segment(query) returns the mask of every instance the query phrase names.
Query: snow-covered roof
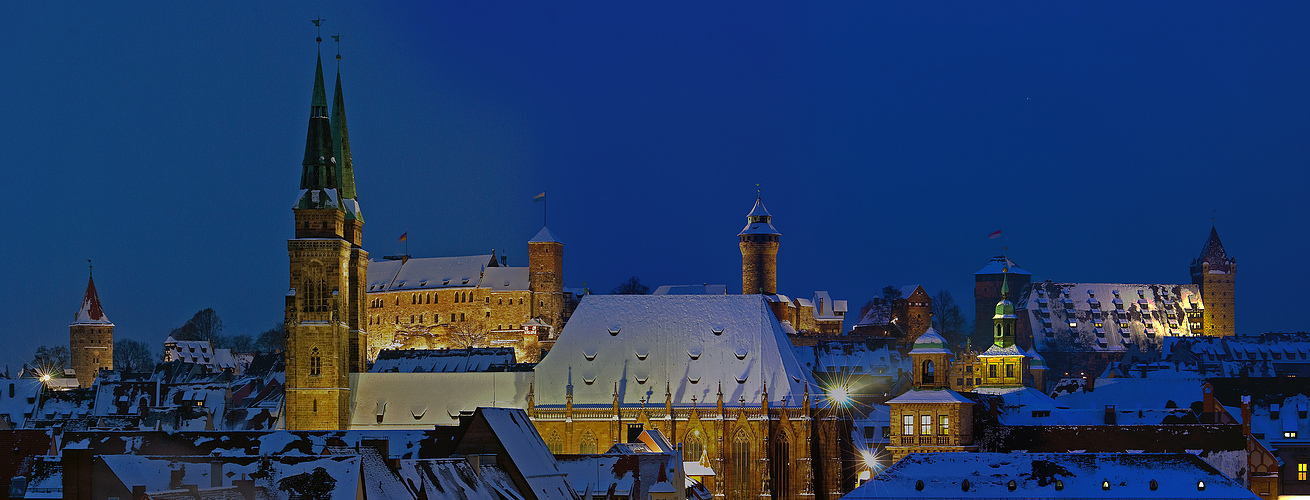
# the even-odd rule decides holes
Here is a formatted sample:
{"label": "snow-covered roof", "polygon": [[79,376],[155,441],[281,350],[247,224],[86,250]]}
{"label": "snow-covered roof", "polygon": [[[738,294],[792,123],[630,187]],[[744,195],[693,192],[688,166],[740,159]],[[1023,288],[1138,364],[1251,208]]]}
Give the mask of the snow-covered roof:
{"label": "snow-covered roof", "polygon": [[[481,255],[446,257],[413,258],[397,260],[369,261],[368,292],[428,289],[476,287],[504,288],[503,283],[508,277],[513,282],[520,278],[498,273],[497,277],[500,281],[483,283],[484,270],[499,267],[494,254]],[[526,277],[526,267],[522,272]]]}
{"label": "snow-covered roof", "polygon": [[754,206],[748,215],[748,223],[738,235],[755,234],[781,235],[770,223],[771,216],[765,208],[761,199],[757,198]]}
{"label": "snow-covered roof", "polygon": [[843,498],[847,500],[901,498],[1223,498],[1255,499],[1259,498],[1240,484],[1226,477],[1195,454],[1180,454],[991,453],[948,452],[936,453],[910,454]]}
{"label": "snow-covered roof", "polygon": [[722,284],[717,284],[713,285],[707,284],[701,285],[660,285],[651,295],[723,295],[727,293],[726,285]]}
{"label": "snow-covered roof", "polygon": [[476,408],[494,406],[527,408],[527,396],[534,377],[531,372],[482,372],[478,373],[362,373],[350,375],[353,405],[351,429],[391,428],[396,429],[429,429],[434,425],[457,425],[461,412],[473,412]]}
{"label": "snow-covered roof", "polygon": [[1002,357],[1025,356],[1027,355],[1026,351],[1016,344],[1013,344],[1007,347],[1002,347],[994,344],[985,351],[977,356],[982,357]]}
{"label": "snow-covered roof", "polygon": [[1073,409],[1101,410],[1107,405],[1114,405],[1119,409],[1162,409],[1170,406],[1185,409],[1190,408],[1192,403],[1203,400],[1202,386],[1206,380],[1199,377],[1149,377],[1147,378],[1129,378],[1095,379],[1091,391],[1087,391],[1082,379],[1066,379],[1057,384],[1051,394],[1058,405]]}
{"label": "snow-covered roof", "polygon": [[530,498],[520,492],[507,472],[502,468],[494,464],[481,464],[476,468],[465,458],[403,460],[399,462],[399,474],[404,481],[423,493],[423,498],[436,499],[501,500],[505,499],[514,500]]}
{"label": "snow-covered roof", "polygon": [[1166,336],[1195,336],[1187,313],[1200,314],[1204,307],[1198,286],[1189,284],[1060,283],[1044,282],[1027,286],[1016,304],[1017,314],[1028,317],[1037,350],[1047,350],[1047,344],[1071,341],[1076,349],[1086,351],[1124,351],[1129,344],[1144,345],[1151,339],[1159,340]]}
{"label": "snow-covered roof", "polygon": [[982,275],[1003,274],[1008,264],[1008,274],[1027,275],[1031,275],[1031,273],[1019,267],[1012,261],[1008,260],[1006,256],[999,255],[994,257],[981,269],[973,274],[978,275]]}
{"label": "snow-covered roof", "polygon": [[764,300],[758,295],[594,295],[580,304],[549,353],[534,369],[540,379],[556,382],[536,385],[536,402],[540,405],[564,404],[567,384],[573,385],[574,404],[611,405],[616,387],[622,404],[639,405],[643,400],[661,403],[668,388],[674,406],[691,406],[693,395],[700,404],[713,404],[721,387],[725,404],[737,403],[740,397],[757,403],[767,384],[770,401],[777,405],[785,396],[788,406],[799,406],[808,383],[812,384],[809,372],[795,359],[790,342]]}
{"label": "snow-covered roof", "polygon": [[529,267],[487,267],[479,286],[496,291],[529,291],[530,282]]}
{"label": "snow-covered roof", "polygon": [[82,305],[75,317],[74,325],[90,324],[95,325],[113,325],[107,318],[102,309],[94,283],[93,279],[89,278]]}
{"label": "snow-covered roof", "polygon": [[19,379],[0,379],[0,418],[7,418],[13,424],[13,428],[22,428],[28,415],[32,414],[38,397],[44,384],[38,379],[32,378],[21,378]]}
{"label": "snow-covered roof", "polygon": [[[913,295],[918,290],[922,289],[922,286],[918,284],[913,284],[911,285],[907,285],[900,287],[900,290],[902,298],[907,299]],[[925,294],[927,293],[925,290]]]}
{"label": "snow-covered roof", "polygon": [[833,300],[827,291],[816,291],[812,300],[815,307],[814,316],[816,320],[837,320],[842,319],[842,316],[837,314],[839,312],[843,313],[847,312],[847,300]]}
{"label": "snow-covered roof", "polygon": [[[573,491],[565,479],[565,475],[558,467],[557,462],[525,411],[514,408],[481,408],[477,411],[484,419],[524,479],[539,498],[573,498]],[[466,451],[462,442],[456,451]]]}
{"label": "snow-covered roof", "polygon": [[558,242],[562,243],[547,227],[543,227],[533,238],[529,240],[529,243]]}
{"label": "snow-covered roof", "polygon": [[975,402],[950,389],[912,389],[901,395],[886,402],[890,404],[925,403],[966,403],[971,404]]}
{"label": "snow-covered roof", "polygon": [[925,332],[915,339],[912,351],[908,354],[937,354],[941,353],[948,354],[953,354],[950,350],[946,348],[946,340],[930,326]]}
{"label": "snow-covered roof", "polygon": [[380,351],[377,358],[368,371],[372,373],[414,373],[431,372],[435,373],[476,372],[487,371],[494,366],[502,369],[515,363],[514,349],[505,347],[488,348],[408,350],[385,349]]}
{"label": "snow-covered roof", "polygon": [[[203,489],[211,488],[214,466],[219,466],[221,486],[232,487],[231,478],[247,477],[255,480],[257,487],[262,487],[267,495],[276,499],[288,499],[289,491],[279,489],[285,479],[303,475],[306,481],[318,477],[329,477],[334,480],[326,498],[343,500],[356,498],[360,474],[360,457],[341,455],[318,457],[267,457],[269,468],[264,470],[259,457],[228,458],[218,463],[211,462],[205,457],[196,457],[201,463],[181,461],[175,456],[102,455],[98,457],[123,486],[129,487],[143,485],[148,493],[175,492],[170,486],[173,470],[182,473],[180,485],[199,485]],[[317,469],[324,471],[316,474]]]}

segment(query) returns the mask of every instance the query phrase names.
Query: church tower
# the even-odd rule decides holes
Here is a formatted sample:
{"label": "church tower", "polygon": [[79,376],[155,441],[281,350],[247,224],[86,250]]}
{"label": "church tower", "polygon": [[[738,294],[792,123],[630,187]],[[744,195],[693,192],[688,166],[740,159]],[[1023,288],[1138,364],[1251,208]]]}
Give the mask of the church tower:
{"label": "church tower", "polygon": [[544,226],[529,242],[529,288],[531,292],[532,302],[529,317],[541,320],[551,326],[551,337],[558,334],[562,326],[564,301],[562,277],[563,257],[563,244]]}
{"label": "church tower", "polygon": [[364,370],[366,349],[362,326],[367,254],[361,247],[362,218],[356,198],[339,71],[332,115],[329,117],[320,55],[317,63],[299,195],[294,206],[295,238],[288,241],[290,288],[285,302],[286,350],[286,429],[291,430],[335,430],[348,428],[350,415],[349,373]]}
{"label": "church tower", "polygon": [[771,216],[764,206],[761,199],[757,197],[756,203],[748,215],[748,223],[739,234],[739,245],[742,257],[742,293],[772,295],[777,294],[776,271],[776,263],[780,233],[771,225]]}
{"label": "church tower", "polygon": [[1216,230],[1213,226],[1199,256],[1191,264],[1192,283],[1199,286],[1204,309],[1203,318],[1203,331],[1205,336],[1222,336],[1235,334],[1235,285],[1236,261],[1226,254]]}
{"label": "church tower", "polygon": [[996,304],[993,319],[993,345],[978,356],[983,386],[1022,386],[1029,368],[1027,353],[1015,343],[1015,336],[1017,321],[1014,304],[1008,300],[1008,268],[1005,268],[1001,290],[1002,300]]}
{"label": "church tower", "polygon": [[91,387],[101,369],[113,370],[113,332],[114,324],[109,321],[103,312],[94,283],[93,278],[89,278],[83,302],[70,327],[70,364],[74,371],[79,387],[86,388]]}

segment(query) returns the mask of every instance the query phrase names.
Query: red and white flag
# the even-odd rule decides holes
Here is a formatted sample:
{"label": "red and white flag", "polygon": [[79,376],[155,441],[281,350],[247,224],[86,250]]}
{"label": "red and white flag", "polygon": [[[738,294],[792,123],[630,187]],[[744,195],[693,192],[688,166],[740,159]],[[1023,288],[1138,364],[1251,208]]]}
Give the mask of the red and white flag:
{"label": "red and white flag", "polygon": [[989,234],[987,238],[992,239],[1000,238],[1002,233],[1001,230],[998,230],[994,232]]}

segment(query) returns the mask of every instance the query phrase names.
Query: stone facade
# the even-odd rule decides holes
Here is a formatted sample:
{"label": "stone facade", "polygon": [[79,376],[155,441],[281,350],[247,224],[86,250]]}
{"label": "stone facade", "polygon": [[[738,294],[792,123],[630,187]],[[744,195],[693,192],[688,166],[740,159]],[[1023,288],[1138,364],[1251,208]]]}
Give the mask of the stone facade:
{"label": "stone facade", "polygon": [[739,246],[742,257],[742,294],[752,294],[773,295],[777,293],[776,266],[780,235],[771,224],[771,216],[764,207],[759,198],[748,215],[748,224],[739,234]]}
{"label": "stone facade", "polygon": [[544,229],[529,244],[529,275],[531,296],[529,318],[539,319],[557,331],[563,327],[565,303],[563,284],[563,244],[550,236],[548,230]]}
{"label": "stone facade", "polygon": [[684,461],[706,461],[717,474],[706,486],[717,499],[802,498],[837,500],[844,493],[840,446],[841,418],[810,408],[808,396],[800,407],[771,407],[767,402],[748,405],[742,400],[737,405],[725,404],[721,397],[716,404],[675,406],[670,402],[636,406],[615,404],[605,408],[575,408],[570,400],[563,406],[532,406],[529,399],[529,416],[554,454],[578,454],[601,453],[618,443],[630,442],[632,435],[646,429],[656,429],[683,447]]}
{"label": "stone facade", "polygon": [[891,418],[892,426],[891,445],[886,448],[892,453],[893,464],[910,453],[977,451],[978,447],[973,444],[973,403],[954,402],[956,403],[912,403],[891,405]]}

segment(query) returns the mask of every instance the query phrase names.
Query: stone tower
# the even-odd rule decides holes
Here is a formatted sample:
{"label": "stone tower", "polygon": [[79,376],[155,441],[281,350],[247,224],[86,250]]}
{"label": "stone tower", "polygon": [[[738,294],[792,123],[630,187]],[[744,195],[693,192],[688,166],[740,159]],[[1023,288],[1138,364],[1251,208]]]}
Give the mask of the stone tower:
{"label": "stone tower", "polygon": [[1235,285],[1236,261],[1226,254],[1216,230],[1213,226],[1199,256],[1191,264],[1192,283],[1199,286],[1204,307],[1203,320],[1203,335],[1212,336],[1235,335]]}
{"label": "stone tower", "polygon": [[759,197],[748,215],[748,223],[739,234],[739,245],[742,256],[742,293],[772,295],[777,294],[776,265],[780,233],[771,225],[771,216]]}
{"label": "stone tower", "polygon": [[348,428],[350,416],[349,373],[364,370],[366,348],[362,326],[367,257],[361,246],[362,218],[356,198],[339,70],[332,116],[329,117],[320,55],[317,63],[299,195],[294,206],[295,238],[288,241],[290,288],[285,301],[286,351],[286,429],[291,430],[334,430]]}
{"label": "stone tower", "polygon": [[113,332],[114,324],[109,321],[103,312],[94,283],[93,278],[89,278],[82,305],[70,327],[70,363],[75,373],[79,386],[83,388],[91,387],[101,369],[113,370]]}
{"label": "stone tower", "polygon": [[1021,292],[1030,284],[1032,275],[1016,265],[1004,255],[999,255],[992,258],[984,267],[975,273],[975,331],[971,338],[975,345],[986,345],[994,340],[991,335],[992,313],[997,303],[1003,300],[1001,289],[1003,282],[1009,282],[1012,289]]}
{"label": "stone tower", "polygon": [[540,319],[551,327],[550,337],[557,335],[562,325],[562,316],[564,305],[564,299],[562,278],[563,258],[563,244],[544,226],[529,242],[529,287],[532,297],[530,318]]}

